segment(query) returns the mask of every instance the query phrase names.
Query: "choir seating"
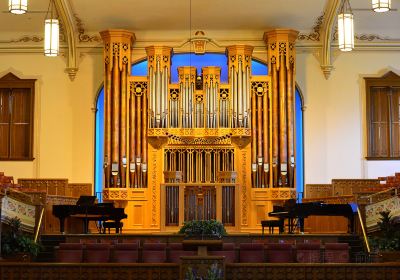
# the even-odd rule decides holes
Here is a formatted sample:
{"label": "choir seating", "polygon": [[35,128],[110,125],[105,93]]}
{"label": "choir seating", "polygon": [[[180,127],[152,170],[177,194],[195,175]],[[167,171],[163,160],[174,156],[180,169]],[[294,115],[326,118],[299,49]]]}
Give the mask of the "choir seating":
{"label": "choir seating", "polygon": [[139,245],[136,241],[136,243],[116,243],[114,246],[112,262],[121,263],[133,263],[138,262],[139,258]]}
{"label": "choir seating", "polygon": [[296,245],[296,259],[298,263],[320,263],[321,261],[321,247],[320,243],[300,243]]}
{"label": "choir seating", "polygon": [[327,243],[325,244],[324,255],[324,262],[329,263],[348,263],[349,261],[349,247],[348,243]]}
{"label": "choir seating", "polygon": [[59,248],[56,252],[56,260],[57,262],[68,263],[81,263],[83,259],[83,244],[79,243],[60,243]]}
{"label": "choir seating", "polygon": [[237,262],[237,258],[236,254],[235,245],[234,243],[223,243],[222,248],[222,250],[212,250],[207,253],[212,256],[224,256],[225,258],[225,263],[233,263]]}
{"label": "choir seating", "polygon": [[143,244],[142,257],[142,261],[145,263],[163,263],[167,261],[166,244],[167,243],[145,243]]}
{"label": "choir seating", "polygon": [[194,250],[189,251],[185,251],[182,243],[170,243],[169,246],[169,256],[168,258],[169,262],[176,263],[181,263],[181,256],[193,256],[197,255],[197,251],[192,251]]}
{"label": "choir seating", "polygon": [[89,243],[85,245],[84,256],[84,262],[93,263],[106,263],[110,261],[110,251],[111,247],[109,244],[95,243]]}
{"label": "choir seating", "polygon": [[264,262],[264,244],[258,243],[242,243],[240,244],[239,261],[242,263],[260,263]]}
{"label": "choir seating", "polygon": [[288,243],[270,243],[266,245],[266,261],[272,263],[293,263],[294,261],[293,245]]}

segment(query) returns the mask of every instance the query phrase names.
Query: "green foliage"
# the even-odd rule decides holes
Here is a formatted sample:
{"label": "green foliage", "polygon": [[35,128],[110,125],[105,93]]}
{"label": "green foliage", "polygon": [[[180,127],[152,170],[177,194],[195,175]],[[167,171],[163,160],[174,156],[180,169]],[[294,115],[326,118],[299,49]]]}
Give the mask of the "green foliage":
{"label": "green foliage", "polygon": [[20,253],[28,253],[33,256],[37,256],[41,248],[41,247],[38,243],[34,242],[32,238],[28,236],[23,234],[20,228],[21,226],[21,222],[17,217],[11,219],[9,227],[11,229],[3,234],[2,233],[1,244],[1,249],[3,254],[7,256],[11,256]]}
{"label": "green foliage", "polygon": [[224,226],[221,222],[214,220],[195,220],[191,221],[186,221],[180,230],[179,233],[184,234],[190,237],[200,237],[207,236],[219,238],[219,239],[223,237],[226,233]]}
{"label": "green foliage", "polygon": [[400,251],[400,224],[390,215],[390,211],[384,211],[379,213],[381,216],[378,224],[380,231],[378,235],[370,238],[371,245],[375,250],[382,251]]}

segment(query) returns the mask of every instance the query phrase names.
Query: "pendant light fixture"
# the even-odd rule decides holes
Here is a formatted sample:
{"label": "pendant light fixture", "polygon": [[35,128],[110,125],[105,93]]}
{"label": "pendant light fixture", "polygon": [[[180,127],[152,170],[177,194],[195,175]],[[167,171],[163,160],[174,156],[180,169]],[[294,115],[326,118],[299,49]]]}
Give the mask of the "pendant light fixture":
{"label": "pendant light fixture", "polygon": [[23,14],[27,12],[27,1],[29,0],[9,0],[9,12],[13,13],[14,14]]}
{"label": "pendant light fixture", "polygon": [[50,0],[49,7],[49,8],[46,15],[45,24],[45,29],[44,48],[44,52],[45,56],[57,56],[59,53],[59,20],[57,19],[57,15],[55,11],[55,8],[53,0]]}
{"label": "pendant light fixture", "polygon": [[391,0],[372,0],[372,9],[376,12],[385,12],[390,11],[391,7]]}
{"label": "pendant light fixture", "polygon": [[348,0],[344,0],[341,7],[340,12],[338,16],[338,31],[339,49],[342,51],[351,51],[354,47],[354,17]]}

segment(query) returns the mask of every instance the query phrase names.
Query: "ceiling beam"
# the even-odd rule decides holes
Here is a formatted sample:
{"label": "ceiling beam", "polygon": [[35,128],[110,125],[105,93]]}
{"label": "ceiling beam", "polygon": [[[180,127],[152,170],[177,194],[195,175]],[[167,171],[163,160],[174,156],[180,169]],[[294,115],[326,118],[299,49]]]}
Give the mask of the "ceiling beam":
{"label": "ceiling beam", "polygon": [[332,64],[332,60],[331,45],[336,25],[336,18],[338,14],[341,4],[341,0],[328,0],[327,4],[325,8],[324,16],[324,20],[322,26],[322,53],[321,57],[320,66],[326,79],[328,79],[331,73],[334,68]]}
{"label": "ceiling beam", "polygon": [[77,51],[76,34],[77,34],[75,25],[74,24],[74,19],[72,10],[70,4],[68,0],[55,0],[55,4],[64,28],[64,33],[68,47],[67,58],[67,66],[65,70],[72,82],[75,77],[78,70],[77,61]]}

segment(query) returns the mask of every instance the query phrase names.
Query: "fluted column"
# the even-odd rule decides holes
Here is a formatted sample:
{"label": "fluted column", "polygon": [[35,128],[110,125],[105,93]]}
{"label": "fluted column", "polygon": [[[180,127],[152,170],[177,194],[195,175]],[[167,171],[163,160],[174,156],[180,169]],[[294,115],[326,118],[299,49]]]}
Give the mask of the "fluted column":
{"label": "fluted column", "polygon": [[130,73],[131,48],[136,36],[131,32],[123,30],[107,30],[100,33],[104,43],[104,78],[105,118],[104,157],[105,187],[125,187],[127,168],[127,103],[128,99],[127,90],[127,80]]}
{"label": "fluted column", "polygon": [[206,121],[205,123],[207,128],[216,128],[219,124],[220,111],[219,100],[220,77],[221,71],[220,67],[211,66],[202,68],[203,84],[203,88],[206,94],[205,99],[205,104],[207,104],[206,109]]}
{"label": "fluted column", "polygon": [[299,32],[289,29],[278,29],[270,31],[264,33],[264,39],[267,45],[268,55],[268,67],[272,81],[272,137],[273,187],[294,187],[295,162],[294,135],[294,120],[295,104],[294,100],[295,80],[295,49],[294,44]]}

